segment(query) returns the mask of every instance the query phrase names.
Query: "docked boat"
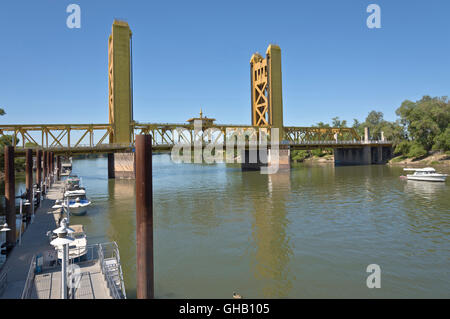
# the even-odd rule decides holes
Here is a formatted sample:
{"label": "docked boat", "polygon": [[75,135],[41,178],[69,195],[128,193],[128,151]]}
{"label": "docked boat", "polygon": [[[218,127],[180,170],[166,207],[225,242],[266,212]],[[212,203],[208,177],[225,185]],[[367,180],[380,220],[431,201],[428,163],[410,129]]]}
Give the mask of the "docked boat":
{"label": "docked boat", "polygon": [[64,197],[77,196],[85,196],[86,194],[86,192],[84,188],[79,188],[81,189],[66,190],[64,193]]}
{"label": "docked boat", "polygon": [[61,164],[61,176],[69,176],[71,174],[72,170],[72,157],[71,159],[70,157],[69,162],[65,162]]}
{"label": "docked boat", "polygon": [[92,205],[91,204],[91,200],[90,202],[85,195],[70,195],[65,198],[66,200],[64,201],[62,205],[67,208],[67,204],[71,215],[80,216],[85,215],[87,212],[88,206]]}
{"label": "docked boat", "polygon": [[446,178],[449,174],[444,174],[436,173],[435,169],[431,167],[427,167],[425,168],[404,168],[404,171],[412,171],[415,173],[406,175],[405,178],[408,180],[422,181],[439,182],[445,182]]}
{"label": "docked boat", "polygon": [[[87,240],[83,225],[71,225],[67,228],[71,231],[66,235],[74,239],[69,246],[69,259],[82,259],[82,257],[86,255],[87,251],[86,246],[87,248]],[[63,253],[62,246],[54,246],[58,251],[58,259],[62,259]]]}

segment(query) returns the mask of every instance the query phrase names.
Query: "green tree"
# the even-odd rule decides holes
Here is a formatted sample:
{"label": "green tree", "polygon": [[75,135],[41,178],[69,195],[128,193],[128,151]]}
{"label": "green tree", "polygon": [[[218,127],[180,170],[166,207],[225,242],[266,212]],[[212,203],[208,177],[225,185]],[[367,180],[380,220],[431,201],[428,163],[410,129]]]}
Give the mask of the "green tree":
{"label": "green tree", "polygon": [[6,113],[3,108],[0,108],[0,116],[2,116],[6,114]]}
{"label": "green tree", "polygon": [[339,117],[335,117],[333,118],[332,119],[332,127],[343,128],[347,127],[347,121],[345,120],[341,121],[340,119],[339,121]]}
{"label": "green tree", "polygon": [[449,151],[450,149],[450,127],[447,127],[445,131],[436,137],[434,140],[435,143],[432,148],[434,150],[438,150]]}
{"label": "green tree", "polygon": [[407,100],[402,103],[400,107],[396,110],[396,114],[401,118],[401,124],[404,126],[408,133],[409,138],[422,146],[426,151],[430,151],[437,140],[437,137],[446,131],[450,124],[450,103],[447,97],[436,97],[424,96],[421,100],[414,102]]}
{"label": "green tree", "polygon": [[427,152],[424,147],[420,144],[416,142],[413,142],[411,146],[409,151],[408,156],[413,158],[417,158],[425,156],[427,153]]}

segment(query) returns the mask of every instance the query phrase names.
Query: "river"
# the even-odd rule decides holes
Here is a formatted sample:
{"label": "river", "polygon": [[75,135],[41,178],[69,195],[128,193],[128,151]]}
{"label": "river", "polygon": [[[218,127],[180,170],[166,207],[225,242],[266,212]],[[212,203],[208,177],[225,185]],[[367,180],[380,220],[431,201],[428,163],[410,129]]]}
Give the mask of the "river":
{"label": "river", "polygon": [[[173,164],[168,155],[154,155],[153,159],[155,294],[156,298],[230,298],[235,291],[248,298],[450,298],[450,183],[437,183],[406,181],[399,178],[403,173],[402,168],[379,165],[336,167],[332,164],[314,165],[298,164],[290,172],[273,175],[262,175],[258,172],[243,172],[235,165]],[[85,224],[89,244],[116,240],[119,246],[128,298],[136,297],[135,190],[134,180],[107,180],[107,159],[73,160],[73,172],[79,175],[93,204],[86,216],[71,217],[71,224]],[[370,263],[381,267],[381,289],[369,289],[365,283],[369,274],[365,270]],[[23,176],[19,176],[16,189],[24,189]],[[449,169],[436,167],[438,171],[450,173]]]}

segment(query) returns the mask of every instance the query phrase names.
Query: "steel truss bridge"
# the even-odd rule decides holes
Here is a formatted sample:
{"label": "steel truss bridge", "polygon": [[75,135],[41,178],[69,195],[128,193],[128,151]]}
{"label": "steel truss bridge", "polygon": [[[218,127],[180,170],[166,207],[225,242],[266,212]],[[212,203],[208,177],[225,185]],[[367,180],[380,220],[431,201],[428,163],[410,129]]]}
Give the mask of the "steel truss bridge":
{"label": "steel truss bridge", "polygon": [[[305,127],[283,126],[283,115],[281,61],[281,49],[275,45],[269,45],[265,58],[256,53],[251,57],[250,65],[251,106],[252,125],[223,125],[214,123],[215,119],[204,117],[200,111],[200,118],[193,118],[182,124],[154,123],[139,123],[133,119],[132,61],[131,48],[131,30],[127,22],[115,20],[108,41],[108,49],[109,65],[108,69],[109,85],[109,124],[36,124],[0,125],[0,135],[11,135],[17,154],[23,154],[25,148],[37,148],[52,151],[58,154],[109,153],[130,151],[134,148],[135,136],[139,134],[151,134],[153,138],[153,150],[169,150],[177,143],[190,143],[200,140],[202,144],[212,143],[226,145],[233,136],[257,134],[262,130],[270,136],[273,129],[278,129],[280,143],[289,145],[294,149],[305,149],[335,147],[360,147],[372,143],[379,145],[380,142],[361,142],[361,138],[353,128]],[[201,122],[201,130],[196,129],[197,120]],[[385,145],[390,146],[389,142],[381,142]]]}
{"label": "steel truss bridge", "polygon": [[[232,125],[210,125],[199,130],[190,124],[173,124],[133,123],[132,128],[132,143],[109,143],[113,130],[113,124],[66,124],[0,125],[0,135],[12,135],[14,146],[19,139],[16,149],[17,155],[24,154],[25,148],[34,148],[52,151],[56,154],[70,155],[74,154],[103,153],[129,151],[134,148],[134,142],[136,134],[151,134],[153,139],[153,150],[158,151],[169,151],[175,144],[191,144],[195,141],[200,141],[204,146],[212,142],[219,147],[225,147],[232,136],[251,135],[264,130],[270,135],[270,127],[262,128],[258,126]],[[306,149],[340,147],[363,147],[368,142],[362,142],[361,138],[353,128],[283,127],[282,144],[288,145],[293,149]],[[369,144],[389,146],[391,142],[370,141]]]}

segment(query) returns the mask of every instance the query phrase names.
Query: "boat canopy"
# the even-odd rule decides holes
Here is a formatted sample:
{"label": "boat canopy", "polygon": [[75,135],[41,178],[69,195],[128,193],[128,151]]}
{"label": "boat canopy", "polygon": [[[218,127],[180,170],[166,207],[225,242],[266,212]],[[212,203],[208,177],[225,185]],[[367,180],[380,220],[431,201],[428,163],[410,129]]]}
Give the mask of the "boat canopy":
{"label": "boat canopy", "polygon": [[428,172],[435,172],[435,169],[431,167],[428,167],[424,168],[404,168],[404,171],[411,171]]}

